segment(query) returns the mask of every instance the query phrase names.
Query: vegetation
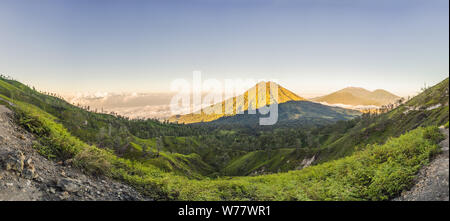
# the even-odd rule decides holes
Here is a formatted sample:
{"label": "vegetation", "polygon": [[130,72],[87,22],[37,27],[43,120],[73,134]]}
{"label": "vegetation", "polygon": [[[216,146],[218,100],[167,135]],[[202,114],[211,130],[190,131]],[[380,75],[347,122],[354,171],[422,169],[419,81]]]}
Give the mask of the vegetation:
{"label": "vegetation", "polygon": [[[24,128],[35,135],[37,140],[34,146],[41,154],[51,159],[60,160],[72,159],[75,166],[91,174],[103,174],[130,184],[145,194],[158,200],[385,200],[395,196],[411,185],[415,174],[438,150],[436,143],[442,138],[436,126],[448,123],[448,79],[422,93],[404,104],[386,113],[373,115],[367,114],[353,120],[341,121],[324,126],[294,127],[287,126],[257,129],[245,127],[231,129],[228,125],[182,125],[163,123],[151,120],[130,120],[122,117],[90,112],[71,105],[58,98],[40,93],[15,81],[0,78],[0,104],[9,106],[16,114],[17,122]],[[304,159],[315,159],[312,166],[302,169]]]}
{"label": "vegetation", "polygon": [[[311,128],[277,128],[262,132],[255,136],[264,143],[269,145],[255,151],[259,153],[248,153],[232,160],[221,172],[225,175],[247,175],[259,171],[272,172],[295,170],[304,159],[315,157],[313,164],[318,164],[348,156],[369,144],[383,144],[391,137],[397,137],[416,128],[436,125],[441,126],[449,121],[448,93],[449,83],[448,78],[433,87],[426,89],[422,93],[396,108],[381,114],[365,114],[359,118]],[[261,156],[270,155],[274,149],[278,151],[272,160]],[[282,147],[290,149],[290,151],[280,151]],[[277,146],[282,143],[286,146]],[[253,164],[249,162],[258,162]],[[259,141],[251,141],[257,143]],[[238,170],[232,168],[240,168]]]}
{"label": "vegetation", "polygon": [[23,103],[18,103],[14,110],[29,116],[28,120],[21,120],[25,127],[39,136],[41,142],[52,145],[36,147],[49,157],[56,157],[64,159],[75,158],[74,164],[90,173],[102,173],[125,181],[157,199],[188,200],[385,200],[396,195],[405,188],[411,185],[414,175],[420,167],[427,163],[431,156],[438,151],[437,142],[442,138],[437,127],[419,128],[397,138],[391,139],[384,145],[371,145],[349,157],[300,170],[277,174],[253,177],[241,177],[230,179],[210,179],[194,180],[163,171],[153,166],[117,157],[110,152],[86,144],[69,134],[62,125],[54,122],[54,118],[39,109]]}
{"label": "vegetation", "polygon": [[430,157],[438,151],[437,142],[442,138],[437,127],[430,127],[426,128],[419,128],[397,138],[391,139],[383,145],[369,145],[363,150],[355,153],[351,156],[319,165],[306,168],[298,171],[253,177],[241,177],[230,179],[207,180],[193,181],[183,187],[179,193],[179,198],[186,200],[317,200],[386,200],[396,196],[404,189],[411,186],[414,176],[419,169],[429,161]]}

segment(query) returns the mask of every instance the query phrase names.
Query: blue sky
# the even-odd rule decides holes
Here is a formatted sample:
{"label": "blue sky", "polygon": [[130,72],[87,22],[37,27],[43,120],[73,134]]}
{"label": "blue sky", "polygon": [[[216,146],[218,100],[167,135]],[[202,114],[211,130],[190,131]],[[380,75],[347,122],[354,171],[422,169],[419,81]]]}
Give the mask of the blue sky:
{"label": "blue sky", "polygon": [[304,96],[320,95],[349,86],[358,86],[373,89],[382,88],[401,95],[413,94],[425,83],[434,84],[445,78],[449,71],[449,0],[394,0],[390,1],[334,0],[190,0],[165,1],[47,0],[0,0],[0,73],[7,73],[22,81],[45,90],[63,93],[106,91],[113,92],[162,92],[168,90],[171,81],[177,78],[191,79],[193,70],[202,70],[204,78],[276,78],[284,86]]}

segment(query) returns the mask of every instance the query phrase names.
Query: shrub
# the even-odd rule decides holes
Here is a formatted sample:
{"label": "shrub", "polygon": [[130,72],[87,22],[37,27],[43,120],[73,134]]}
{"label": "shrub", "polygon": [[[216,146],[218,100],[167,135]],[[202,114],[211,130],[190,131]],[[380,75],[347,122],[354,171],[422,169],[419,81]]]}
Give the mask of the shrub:
{"label": "shrub", "polygon": [[110,159],[107,158],[109,158],[108,154],[103,151],[99,149],[93,148],[85,148],[77,154],[74,158],[73,165],[79,168],[82,168],[87,172],[91,174],[97,175],[101,174],[110,175],[111,167]]}
{"label": "shrub", "polygon": [[437,127],[418,128],[399,137],[390,139],[384,145],[370,145],[348,157],[306,168],[298,171],[253,177],[240,177],[196,180],[164,172],[154,166],[131,160],[120,158],[108,151],[86,144],[70,134],[62,124],[58,123],[56,118],[34,106],[28,104],[17,102],[16,112],[20,113],[19,118],[20,124],[38,136],[40,143],[35,145],[39,152],[47,156],[65,159],[73,158],[74,165],[88,172],[96,174],[103,174],[124,181],[154,199],[169,200],[386,200],[396,196],[403,190],[411,185],[415,174],[439,149],[437,143],[442,137]]}

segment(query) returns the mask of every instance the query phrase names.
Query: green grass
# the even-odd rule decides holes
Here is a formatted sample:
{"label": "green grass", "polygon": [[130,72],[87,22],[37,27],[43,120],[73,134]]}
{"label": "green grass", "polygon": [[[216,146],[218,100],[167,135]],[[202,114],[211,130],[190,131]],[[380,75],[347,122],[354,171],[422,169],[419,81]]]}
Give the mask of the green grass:
{"label": "green grass", "polygon": [[424,90],[418,95],[412,99],[407,103],[408,106],[412,106],[425,108],[438,104],[447,104],[448,106],[449,98],[449,78],[447,78],[433,87],[427,88]]}
{"label": "green grass", "polygon": [[[321,163],[347,156],[351,154],[356,150],[363,147],[368,144],[381,144],[391,137],[396,137],[406,132],[419,127],[435,126],[442,125],[449,121],[449,109],[448,102],[449,96],[448,91],[449,89],[448,78],[440,83],[428,89],[397,108],[387,113],[361,120],[353,127],[341,134],[338,134],[333,138],[321,143],[320,151],[318,149],[318,159],[315,163]],[[409,107],[415,106],[421,106],[420,110],[407,111]],[[426,108],[438,104],[442,106],[432,110],[426,110]]]}
{"label": "green grass", "polygon": [[[252,177],[229,177],[211,178],[202,176],[214,171],[209,162],[205,163],[213,147],[203,146],[198,137],[174,136],[165,136],[159,156],[145,157],[144,148],[151,154],[156,154],[156,138],[144,139],[135,136],[129,137],[131,147],[120,155],[113,149],[99,147],[78,137],[85,134],[89,137],[97,134],[96,123],[103,124],[116,121],[112,116],[103,116],[87,113],[68,105],[69,111],[80,111],[81,118],[72,122],[64,121],[54,115],[62,101],[49,96],[39,95],[16,82],[6,83],[0,79],[0,103],[14,110],[17,121],[21,126],[36,136],[37,141],[34,146],[38,152],[50,159],[60,160],[73,159],[74,165],[87,173],[102,174],[129,184],[144,194],[156,200],[386,200],[396,196],[402,191],[411,186],[415,175],[420,168],[425,165],[438,150],[437,142],[443,138],[436,126],[448,123],[448,93],[443,95],[434,91],[448,91],[448,84],[439,84],[425,92],[436,98],[418,97],[428,105],[434,105],[439,102],[444,105],[434,110],[411,111],[404,115],[404,106],[382,115],[358,121],[355,125],[343,123],[330,126],[331,130],[341,126],[346,127],[341,134],[326,134],[320,133],[311,139],[320,139],[323,146],[312,149],[298,149],[286,148],[234,153],[224,171],[230,174],[247,174],[263,169],[272,172],[290,170],[305,157],[318,156],[320,164],[300,170]],[[84,128],[75,123],[83,122],[86,115],[99,121],[90,121],[93,127]],[[405,105],[417,104],[418,100],[414,99]],[[128,122],[122,119],[122,123]]]}
{"label": "green grass", "polygon": [[[360,119],[345,121],[311,130],[306,132],[306,138],[313,141],[305,148],[300,148],[309,154],[299,154],[296,155],[281,151],[277,153],[270,149],[246,153],[235,158],[221,170],[223,175],[247,175],[262,169],[267,172],[287,171],[296,169],[301,161],[307,157],[316,156],[316,160],[313,164],[319,164],[351,155],[356,151],[363,148],[369,144],[383,144],[391,137],[397,137],[406,132],[414,129],[418,127],[437,126],[445,124],[449,121],[449,108],[448,104],[449,100],[448,93],[449,87],[448,78],[438,84],[424,91],[420,94],[409,101],[388,113],[375,116],[364,116]],[[438,108],[431,110],[426,110],[429,107],[441,104]],[[421,107],[417,110],[407,111],[411,107]],[[274,159],[267,159],[267,155],[273,155]],[[282,162],[282,166],[275,166],[280,164],[277,162]],[[270,143],[273,139],[267,141]],[[302,139],[302,143],[306,142]]]}
{"label": "green grass", "polygon": [[390,139],[385,145],[371,145],[349,157],[311,167],[298,171],[253,177],[241,177],[229,179],[207,180],[193,181],[179,190],[179,199],[188,200],[386,200],[396,196],[403,190],[411,186],[415,175],[422,166],[428,163],[430,158],[438,151],[437,143],[442,137],[436,126],[426,128],[419,128],[398,138]]}
{"label": "green grass", "polygon": [[307,149],[300,149],[283,148],[279,149],[263,151],[254,151],[238,157],[232,160],[226,167],[221,170],[221,174],[228,176],[243,176],[255,174],[276,172],[287,171],[295,169],[300,166],[304,158],[310,158],[314,156],[314,151]]}
{"label": "green grass", "polygon": [[165,172],[173,172],[174,174],[200,179],[207,175],[214,173],[214,169],[203,161],[199,155],[194,153],[188,155],[176,153],[172,153],[164,151],[157,152],[156,148],[151,148],[144,153],[143,149],[140,145],[135,143],[131,143],[132,147],[123,157],[131,160],[140,162],[146,165],[151,165],[155,166]]}
{"label": "green grass", "polygon": [[[192,146],[199,146],[194,138],[183,138],[179,135],[189,135],[196,134],[200,131],[188,126],[161,123],[157,121],[151,120],[140,121],[138,120],[129,120],[125,118],[104,114],[90,112],[70,104],[59,98],[41,93],[24,85],[17,81],[5,79],[0,77],[0,104],[9,105],[8,102],[21,102],[38,108],[50,116],[52,120],[61,124],[70,134],[86,144],[93,145],[111,152],[118,156],[133,157],[127,153],[136,153],[135,149],[136,145],[149,147],[155,149],[155,138],[143,139],[137,136],[153,136],[158,137],[167,135],[169,139],[176,141],[173,145],[166,145],[167,148],[162,148],[165,153],[161,154],[162,158],[149,160],[147,163],[154,163],[154,165],[162,165],[161,169],[168,171],[191,176],[198,177],[212,173],[210,166],[203,162],[201,158],[194,154],[186,143],[192,144]],[[52,147],[53,143],[52,139],[48,138],[48,129],[44,128],[35,118],[29,118],[23,112],[17,111],[18,118],[21,119],[19,123],[31,132],[37,134],[41,137],[40,142],[35,144],[40,153],[50,158],[67,157],[71,156]],[[130,158],[130,160],[135,160],[135,158]]]}
{"label": "green grass", "polygon": [[[147,163],[159,166],[165,171],[191,175],[194,177],[207,176],[213,177],[227,175],[247,175],[263,169],[266,173],[283,172],[296,169],[305,157],[317,156],[314,165],[348,156],[368,144],[383,144],[390,137],[395,137],[421,126],[441,125],[448,122],[448,79],[425,91],[402,106],[388,113],[363,119],[344,121],[317,128],[281,128],[268,131],[244,133],[238,128],[225,129],[218,127],[217,131],[192,127],[185,125],[162,124],[154,121],[143,122],[130,120],[105,114],[93,113],[71,105],[58,98],[40,93],[16,81],[0,79],[0,93],[11,99],[34,105],[43,111],[52,115],[71,134],[85,143],[113,151],[115,155],[143,162],[142,156],[146,156],[135,145],[155,151],[156,137],[162,137],[163,142],[161,158],[148,160]],[[421,110],[404,113],[410,106],[422,106]],[[439,104],[443,106],[433,110],[426,110],[427,107]],[[42,148],[42,153],[49,152],[46,148]],[[296,149],[301,151],[283,151],[287,149],[292,150]],[[186,168],[192,168],[188,173]],[[52,146],[49,143],[43,146]],[[271,160],[267,156],[273,156]]]}
{"label": "green grass", "polygon": [[87,144],[75,137],[60,123],[57,123],[58,119],[33,105],[17,101],[11,100],[1,94],[0,97],[16,104],[9,107],[15,111],[17,118],[19,124],[35,135],[38,141],[34,146],[38,152],[50,159],[56,159],[60,160],[73,159],[74,165],[87,173],[94,174],[101,174],[124,181],[134,186],[146,194],[154,198],[159,199],[167,198],[160,190],[158,182],[148,179],[145,184],[138,185],[142,175],[144,174],[153,178],[163,178],[172,174],[167,173],[152,165],[145,165],[139,162],[117,157],[110,151],[106,149],[100,149],[95,146]]}
{"label": "green grass", "polygon": [[36,126],[46,129],[36,134],[45,142],[50,141],[51,145],[48,149],[52,152],[49,157],[55,156],[59,158],[73,158],[76,166],[90,173],[100,173],[124,181],[140,190],[144,193],[156,199],[165,200],[385,200],[395,196],[411,185],[415,174],[419,168],[426,164],[432,155],[437,152],[438,148],[436,144],[441,137],[437,127],[421,128],[417,129],[398,138],[390,139],[385,145],[371,145],[349,157],[315,166],[310,167],[299,171],[254,177],[245,177],[195,180],[164,171],[154,166],[117,157],[110,152],[86,144],[74,137],[60,124],[55,122],[56,118],[31,105],[19,102],[15,102],[17,106],[13,109],[34,120],[26,121],[31,129]]}

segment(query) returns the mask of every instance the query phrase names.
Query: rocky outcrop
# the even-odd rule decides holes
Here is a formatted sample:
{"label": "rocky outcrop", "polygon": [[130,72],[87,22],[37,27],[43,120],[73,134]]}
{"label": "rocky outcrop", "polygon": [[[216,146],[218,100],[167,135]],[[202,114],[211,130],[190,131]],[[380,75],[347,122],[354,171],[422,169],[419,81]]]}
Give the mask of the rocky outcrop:
{"label": "rocky outcrop", "polygon": [[84,174],[79,170],[71,166],[71,161],[55,162],[47,159],[39,154],[33,147],[33,136],[16,125],[12,119],[12,112],[4,106],[0,105],[0,201],[57,201],[61,200],[80,201],[95,201],[99,200],[110,201],[135,200],[149,200],[141,195],[131,187],[101,176],[92,176]]}
{"label": "rocky outcrop", "polygon": [[26,159],[25,155],[19,150],[14,150],[8,154],[6,159],[0,160],[4,162],[4,168],[5,170],[14,172],[18,175],[20,175],[25,178],[28,179],[33,179],[38,177],[37,173],[35,172],[35,168],[33,163],[32,158],[30,158]]}
{"label": "rocky outcrop", "polygon": [[60,187],[63,191],[72,192],[70,193],[75,193],[79,191],[81,186],[79,181],[74,179],[68,178],[64,178],[59,180],[58,179],[57,186]]}
{"label": "rocky outcrop", "polygon": [[295,169],[299,170],[303,169],[312,165],[313,161],[314,162],[316,158],[316,156],[312,156],[314,157],[302,159],[304,160],[301,162],[301,164]]}

